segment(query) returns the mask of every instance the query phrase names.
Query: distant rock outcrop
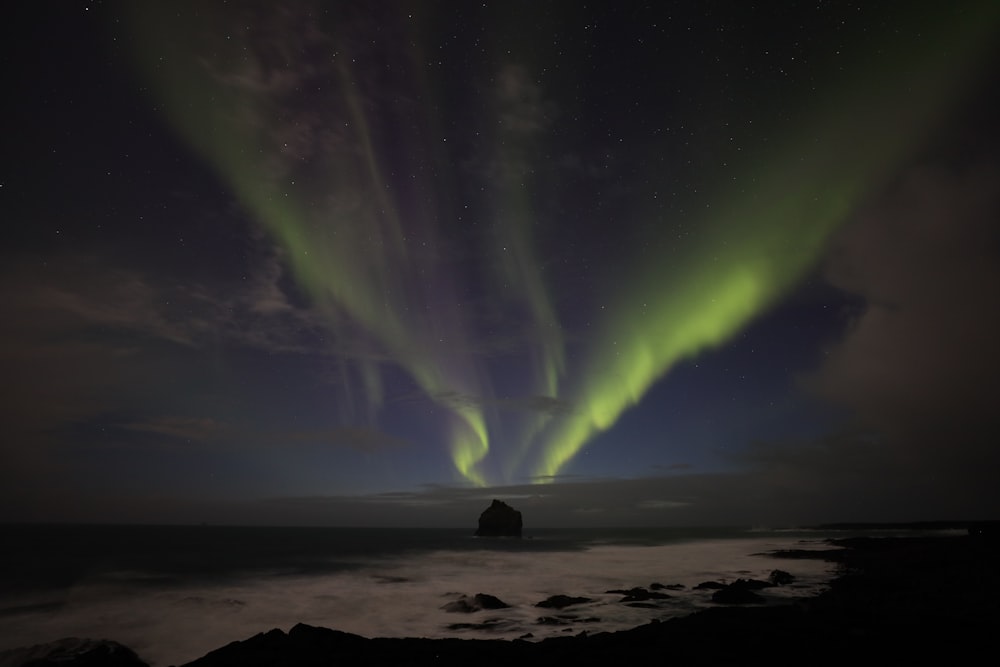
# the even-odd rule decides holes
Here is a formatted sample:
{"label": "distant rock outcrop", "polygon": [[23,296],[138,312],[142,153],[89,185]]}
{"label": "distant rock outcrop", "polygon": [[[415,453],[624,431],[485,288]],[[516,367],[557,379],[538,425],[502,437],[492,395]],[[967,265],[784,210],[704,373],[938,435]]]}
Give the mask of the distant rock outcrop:
{"label": "distant rock outcrop", "polygon": [[512,537],[522,537],[522,514],[502,501],[494,499],[491,505],[480,515],[478,527],[475,533],[476,536],[491,537],[495,536]]}

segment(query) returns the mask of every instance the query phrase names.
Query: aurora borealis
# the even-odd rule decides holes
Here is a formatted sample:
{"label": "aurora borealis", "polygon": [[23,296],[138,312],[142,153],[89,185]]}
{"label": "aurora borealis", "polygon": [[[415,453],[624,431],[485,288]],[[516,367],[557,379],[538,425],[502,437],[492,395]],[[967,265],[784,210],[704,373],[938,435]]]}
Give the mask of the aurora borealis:
{"label": "aurora borealis", "polygon": [[[684,509],[700,519],[722,520],[731,498],[742,520],[747,489],[761,489],[760,516],[778,516],[800,492],[823,500],[801,503],[823,516],[837,496],[900,469],[899,489],[876,488],[868,509],[897,520],[915,500],[957,508],[993,503],[962,476],[993,460],[981,440],[980,402],[944,400],[990,386],[996,355],[979,336],[996,328],[995,298],[985,288],[997,270],[995,236],[980,227],[996,213],[997,157],[990,111],[1000,11],[988,1],[950,9],[889,2],[865,7],[833,2],[777,10],[741,4],[397,3],[189,3],[83,5],[25,18],[26,35],[57,33],[54,47],[13,79],[24,105],[8,123],[28,130],[7,140],[22,169],[3,175],[3,207],[19,230],[3,252],[8,431],[4,452],[11,500],[32,516],[58,516],[78,496],[87,517],[137,497],[152,513],[241,521],[321,521],[318,507],[437,506],[474,493],[566,499],[566,511],[639,522],[636,508]],[[907,400],[908,375],[947,349],[949,374]],[[907,288],[926,269],[962,298]],[[962,443],[944,466],[923,433],[951,441],[959,431]],[[927,207],[896,199],[927,172]],[[955,313],[948,334],[937,329],[945,303],[978,303]],[[941,431],[919,426],[939,404]],[[873,245],[883,225],[896,229],[890,244]],[[60,502],[39,491],[50,486],[66,491]],[[925,245],[946,259],[923,261]],[[976,332],[974,346],[954,332]]]}

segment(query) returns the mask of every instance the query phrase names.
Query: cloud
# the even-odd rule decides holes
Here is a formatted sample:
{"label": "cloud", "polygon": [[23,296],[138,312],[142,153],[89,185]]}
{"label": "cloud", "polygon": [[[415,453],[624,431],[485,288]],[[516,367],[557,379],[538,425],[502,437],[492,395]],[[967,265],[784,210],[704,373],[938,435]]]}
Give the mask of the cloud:
{"label": "cloud", "polygon": [[821,505],[817,489],[844,501],[845,515],[853,504],[865,505],[871,511],[903,518],[952,517],[950,513],[991,515],[1000,509],[995,473],[1000,467],[1000,451],[995,447],[1000,431],[995,415],[1000,369],[1000,250],[1000,170],[996,165],[979,163],[961,168],[940,165],[912,167],[865,207],[834,242],[825,269],[830,284],[862,298],[864,306],[853,317],[843,338],[828,349],[818,370],[803,378],[803,386],[816,396],[848,410],[852,420],[842,432],[805,442],[756,444],[745,456],[789,499],[808,496]]}
{"label": "cloud", "polygon": [[895,438],[917,442],[951,433],[964,437],[983,428],[996,435],[992,417],[1000,368],[1000,289],[1000,249],[996,223],[1000,216],[1000,168],[980,167],[959,171],[936,167],[913,168],[859,214],[855,223],[845,230],[834,247],[826,270],[831,284],[862,297],[867,305],[852,323],[845,337],[829,350],[821,367],[805,384],[823,398],[852,409],[863,423]]}
{"label": "cloud", "polygon": [[[530,484],[480,488],[430,486],[404,493],[357,496],[313,496],[307,499],[273,498],[254,503],[253,507],[282,507],[284,520],[352,525],[471,526],[492,497],[505,498],[524,515],[526,535],[538,528],[564,528],[582,526],[649,526],[651,512],[665,512],[674,526],[736,525],[786,527],[841,521],[905,521],[931,518],[950,519],[973,518],[967,508],[982,499],[974,490],[959,491],[946,498],[939,492],[948,486],[942,481],[894,475],[879,466],[892,458],[885,444],[867,442],[865,434],[846,434],[813,443],[757,443],[754,454],[743,461],[751,467],[746,472],[663,476],[622,479],[563,480],[541,486]],[[268,515],[269,509],[253,510],[254,517]]]}
{"label": "cloud", "polygon": [[691,503],[683,501],[658,499],[651,499],[641,501],[636,505],[638,509],[647,510],[652,510],[675,509],[689,506]]}
{"label": "cloud", "polygon": [[77,253],[66,253],[59,256],[31,257],[8,262],[0,279],[0,299],[8,319],[3,334],[8,343],[24,344],[37,343],[57,337],[64,340],[68,336],[77,336],[89,329],[125,330],[184,345],[192,343],[190,329],[169,317],[171,298],[170,290],[157,287],[138,272],[108,267],[101,257]]}
{"label": "cloud", "polygon": [[85,340],[127,348],[158,341],[200,349],[221,342],[282,353],[289,352],[321,353],[335,347],[318,345],[322,328],[318,315],[309,309],[293,305],[280,286],[283,268],[275,250],[261,258],[253,273],[213,287],[110,265],[106,257],[96,254],[74,253],[27,258],[9,263],[0,279],[0,299],[9,322],[2,334],[9,345],[22,346],[50,341]]}
{"label": "cloud", "polygon": [[403,525],[463,525],[475,520],[492,498],[505,499],[524,515],[526,527],[552,527],[590,525],[596,519],[603,525],[632,526],[648,526],[648,510],[671,510],[671,520],[681,525],[731,524],[735,523],[758,524],[766,518],[790,520],[795,511],[775,512],[776,507],[748,506],[745,502],[752,489],[760,490],[759,481],[740,475],[693,475],[685,476],[560,481],[540,486],[532,483],[481,488],[431,485],[410,492],[351,496],[269,499],[264,504],[277,503],[286,508],[293,506],[303,508],[303,514],[324,514],[328,517],[351,517],[350,507],[364,506],[363,515],[377,526],[394,520]]}
{"label": "cloud", "polygon": [[[313,442],[365,450],[402,445],[402,440],[366,427],[260,433],[221,419],[232,399],[219,395],[218,360],[230,354],[257,353],[264,359],[286,356],[309,359],[310,380],[330,384],[339,358],[378,359],[378,353],[360,337],[345,334],[333,341],[315,310],[297,303],[285,288],[287,282],[278,252],[257,240],[254,272],[222,279],[211,287],[189,278],[116,265],[97,252],[67,251],[8,259],[0,271],[0,309],[5,323],[0,328],[0,417],[4,425],[0,453],[0,480],[9,490],[22,479],[47,480],[50,485],[74,485],[72,463],[56,451],[63,439],[92,441],[105,437],[102,428],[119,429],[118,442],[134,442],[140,434],[164,439],[216,444]],[[171,406],[163,415],[150,406]]]}
{"label": "cloud", "polygon": [[529,138],[546,129],[553,121],[557,113],[553,102],[545,99],[542,88],[533,80],[525,68],[515,65],[506,65],[497,72],[495,94],[500,108],[499,119],[504,131],[512,135]]}
{"label": "cloud", "polygon": [[130,422],[122,425],[123,429],[154,434],[179,439],[202,442],[232,437],[233,433],[232,428],[214,419],[205,417],[189,417],[167,416],[139,422]]}
{"label": "cloud", "polygon": [[238,445],[257,444],[276,446],[302,444],[317,444],[336,447],[344,447],[365,451],[372,451],[408,446],[407,441],[374,428],[362,426],[344,426],[320,430],[263,430],[256,428],[249,428],[207,417],[169,416],[160,416],[145,420],[124,423],[119,427],[128,431],[152,434],[170,439],[208,443],[229,443]]}
{"label": "cloud", "polygon": [[0,332],[0,366],[7,381],[0,409],[8,431],[54,430],[66,423],[106,412],[120,411],[159,391],[173,391],[176,379],[192,369],[190,361],[221,343],[234,347],[244,346],[273,353],[324,351],[316,344],[311,313],[288,304],[278,308],[273,270],[228,289],[211,290],[201,285],[154,278],[140,271],[112,266],[101,255],[69,252],[41,257],[26,256],[6,263],[0,274],[0,308],[5,322]]}
{"label": "cloud", "polygon": [[407,441],[376,429],[365,427],[341,427],[323,431],[309,432],[297,432],[290,435],[292,440],[305,440],[319,442],[336,446],[344,446],[364,451],[370,451],[407,446]]}
{"label": "cloud", "polygon": [[654,470],[665,472],[672,472],[692,470],[695,467],[689,463],[674,463],[672,464],[657,464],[650,467]]}
{"label": "cloud", "polygon": [[[196,522],[253,525],[389,526],[423,527],[432,526],[474,529],[479,514],[493,498],[504,498],[523,514],[527,536],[539,529],[592,526],[649,527],[651,512],[666,512],[671,526],[733,525],[787,527],[842,521],[892,521],[989,518],[998,493],[993,479],[989,499],[982,494],[987,487],[976,484],[954,489],[947,481],[909,475],[894,459],[895,454],[887,444],[860,433],[827,437],[814,443],[758,443],[744,462],[755,466],[746,472],[634,478],[559,481],[541,486],[529,484],[483,488],[431,485],[408,491],[354,495],[279,496],[222,500],[188,493],[174,497],[162,493],[131,491],[127,497],[112,489],[70,495],[58,488],[20,508],[28,516],[42,507],[47,520],[93,521]],[[52,501],[62,495],[72,501]]]}
{"label": "cloud", "polygon": [[427,394],[423,392],[415,392],[396,397],[393,401],[400,402],[419,401],[429,399],[456,409],[493,407],[506,410],[535,413],[553,416],[559,416],[567,414],[573,411],[573,405],[570,401],[552,396],[540,395],[520,396],[500,398],[494,398],[466,393],[455,390],[449,390]]}

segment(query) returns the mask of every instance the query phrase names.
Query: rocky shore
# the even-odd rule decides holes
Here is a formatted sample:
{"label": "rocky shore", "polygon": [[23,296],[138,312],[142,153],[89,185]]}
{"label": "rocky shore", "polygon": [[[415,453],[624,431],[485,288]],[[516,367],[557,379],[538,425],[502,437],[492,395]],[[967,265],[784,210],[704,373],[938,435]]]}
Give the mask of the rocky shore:
{"label": "rocky shore", "polygon": [[[537,641],[365,638],[325,628],[297,625],[287,632],[276,629],[227,645],[188,664],[192,667],[312,665],[419,665],[508,666],[517,664],[574,665],[636,664],[649,661],[682,665],[789,664],[844,664],[857,661],[899,664],[941,658],[951,663],[994,651],[993,633],[1000,625],[1000,543],[993,536],[959,535],[926,537],[860,537],[830,541],[828,550],[781,551],[772,555],[780,559],[819,558],[838,563],[840,572],[827,591],[816,597],[784,605],[754,606],[752,598],[720,600],[720,606],[682,617],[619,632],[588,634],[584,629],[574,635]],[[146,664],[125,648],[116,652],[113,643],[103,642],[76,656],[49,654],[36,646],[27,662],[17,662],[14,655],[0,655],[0,664],[137,666]],[[787,572],[776,568],[769,582],[731,582],[718,590],[744,589],[732,594],[752,593],[756,587],[781,584]],[[644,589],[622,590],[640,603],[666,593]],[[557,608],[563,599],[548,602]]]}

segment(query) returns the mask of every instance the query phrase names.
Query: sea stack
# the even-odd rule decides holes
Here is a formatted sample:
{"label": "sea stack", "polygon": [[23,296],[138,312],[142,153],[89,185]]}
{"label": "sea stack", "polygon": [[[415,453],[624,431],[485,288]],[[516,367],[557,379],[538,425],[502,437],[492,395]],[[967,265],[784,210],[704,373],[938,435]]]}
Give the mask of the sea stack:
{"label": "sea stack", "polygon": [[521,537],[522,531],[522,517],[521,513],[500,500],[494,499],[489,507],[480,515],[478,528],[475,533],[476,536],[487,537],[499,536],[508,537]]}

